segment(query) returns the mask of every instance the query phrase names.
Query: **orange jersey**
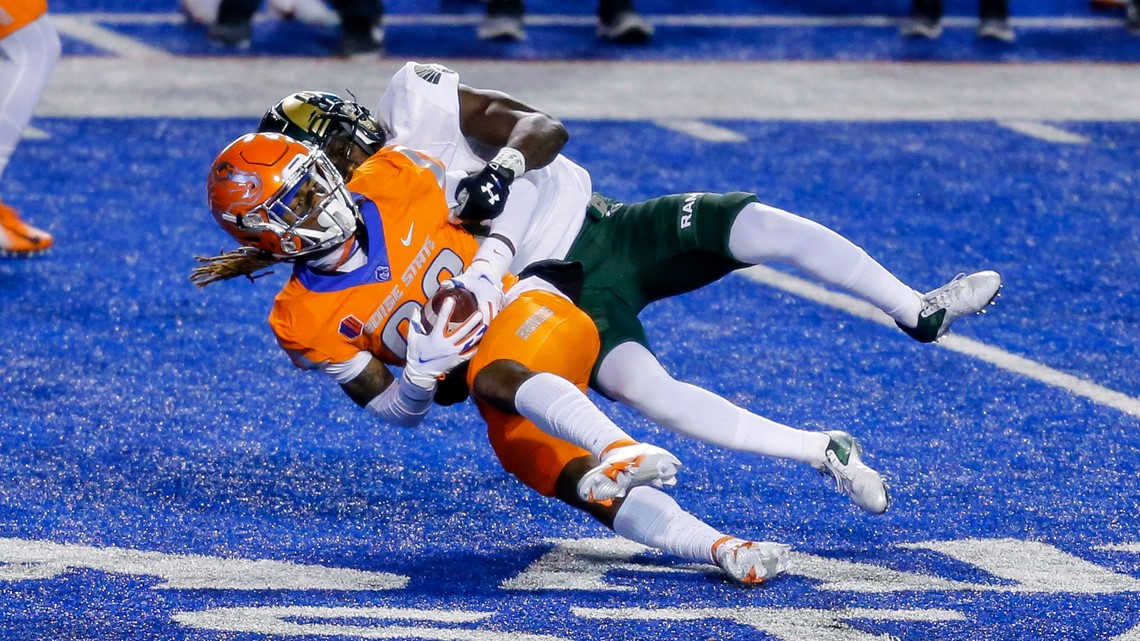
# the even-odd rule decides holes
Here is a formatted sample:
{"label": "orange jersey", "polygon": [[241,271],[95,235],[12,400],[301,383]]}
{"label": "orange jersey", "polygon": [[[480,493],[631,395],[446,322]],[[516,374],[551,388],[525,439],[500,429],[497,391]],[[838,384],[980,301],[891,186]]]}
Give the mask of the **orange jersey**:
{"label": "orange jersey", "polygon": [[34,21],[47,12],[47,0],[0,0],[0,38],[4,38]]}
{"label": "orange jersey", "polygon": [[[499,359],[514,360],[537,372],[549,372],[569,380],[585,392],[600,346],[598,332],[592,320],[567,298],[545,291],[528,291],[505,307],[491,323],[469,367],[467,384],[471,385],[481,369]],[[558,478],[567,464],[578,458],[591,456],[588,451],[546,433],[526,418],[497,411],[483,402],[476,403],[487,424],[489,439],[503,468],[533,489],[548,497],[554,495]]]}
{"label": "orange jersey", "polygon": [[323,363],[342,363],[365,351],[389,365],[403,365],[406,352],[407,319],[439,288],[441,282],[461,273],[473,258],[479,245],[473,236],[448,222],[448,209],[440,182],[444,169],[433,160],[403,147],[386,147],[357,168],[348,186],[358,203],[366,233],[368,264],[349,273],[321,274],[297,262],[292,277],[276,298],[269,320],[278,341],[298,366],[307,370]]}

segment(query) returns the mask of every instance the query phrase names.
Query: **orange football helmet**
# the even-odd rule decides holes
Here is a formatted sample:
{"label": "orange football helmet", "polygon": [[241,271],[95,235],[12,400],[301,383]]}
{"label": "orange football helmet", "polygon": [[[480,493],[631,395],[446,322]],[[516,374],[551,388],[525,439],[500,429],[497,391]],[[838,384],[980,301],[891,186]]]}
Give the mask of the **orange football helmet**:
{"label": "orange football helmet", "polygon": [[214,161],[207,186],[210,211],[219,225],[241,243],[270,253],[279,258],[290,259],[318,253],[338,246],[350,238],[355,231],[359,220],[359,213],[339,173],[324,153],[315,147],[280,134],[256,133],[242,136],[225,148]]}

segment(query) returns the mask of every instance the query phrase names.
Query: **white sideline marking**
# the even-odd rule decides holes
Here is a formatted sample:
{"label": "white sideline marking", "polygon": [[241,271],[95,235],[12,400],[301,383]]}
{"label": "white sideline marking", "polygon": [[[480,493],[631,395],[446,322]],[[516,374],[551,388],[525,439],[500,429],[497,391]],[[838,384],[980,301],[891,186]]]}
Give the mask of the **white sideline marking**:
{"label": "white sideline marking", "polygon": [[100,26],[93,21],[74,15],[52,13],[52,22],[58,31],[73,38],[81,40],[118,56],[128,58],[170,58],[169,54],[160,49],[151,47],[142,43],[137,40],[120,34],[112,30]]}
{"label": "white sideline marking", "polygon": [[50,139],[50,134],[43,130],[31,126],[27,126],[23,132],[22,137],[23,139],[32,140],[41,140]]}
{"label": "white sideline marking", "polygon": [[1094,549],[1108,551],[1140,553],[1140,543],[1134,543],[1107,544],[1094,546]]}
{"label": "white sideline marking", "polygon": [[[880,622],[895,621],[936,622],[961,621],[967,618],[962,613],[944,609],[915,609],[897,610],[870,608],[845,608],[837,610],[826,610],[803,608],[771,608],[749,607],[717,608],[603,608],[570,607],[573,614],[586,619],[607,619],[633,621],[701,621],[707,619],[727,619],[766,633],[782,641],[876,641],[891,637],[864,632],[848,625],[846,619],[865,619]],[[699,638],[710,636],[702,633]]]}
{"label": "white sideline marking", "polygon": [[1080,135],[1054,126],[1039,122],[1009,120],[1011,121],[998,121],[998,125],[1028,136],[1049,142],[1064,144],[1089,144],[1089,139]]}
{"label": "white sideline marking", "polygon": [[79,568],[136,576],[154,576],[163,580],[154,589],[271,590],[334,590],[357,591],[393,590],[405,588],[409,581],[407,577],[390,573],[301,564],[285,561],[216,557],[191,554],[172,554],[113,547],[99,547],[0,537],[0,582],[49,579]]}
{"label": "white sideline marking", "polygon": [[703,140],[715,142],[729,142],[736,143],[748,141],[746,137],[732,130],[699,120],[675,119],[654,120],[655,125]]}
{"label": "white sideline marking", "polygon": [[[656,26],[683,27],[751,28],[822,27],[867,27],[896,28],[902,19],[902,15],[808,16],[761,15],[726,16],[722,15],[662,15],[644,14],[647,21]],[[53,20],[62,17],[74,18],[86,21],[122,24],[174,24],[185,22],[185,18],[180,12],[150,13],[116,12],[76,12],[63,14],[52,13]],[[1082,29],[1122,29],[1120,18],[1046,17],[1013,18],[1009,21],[1014,28]],[[482,16],[474,14],[457,15],[441,14],[387,14],[384,19],[386,25],[474,26],[482,20]],[[544,26],[567,27],[593,26],[597,22],[594,16],[554,14],[527,14],[524,18],[525,26]],[[947,28],[976,28],[978,19],[965,16],[946,16],[941,23]],[[258,13],[258,20],[266,16]]]}
{"label": "white sideline marking", "polygon": [[[1027,359],[971,339],[951,334],[940,339],[936,345],[982,360],[1007,371],[1023,375],[1046,384],[1063,389],[1103,405],[1117,409],[1132,416],[1140,417],[1140,400]],[[834,292],[804,280],[764,266],[755,266],[738,272],[750,280],[772,286],[813,301],[836,308],[858,317],[894,328],[894,321],[872,305],[845,294]]]}
{"label": "white sideline marking", "polygon": [[[516,632],[454,627],[435,627],[438,625],[480,624],[493,617],[496,612],[477,612],[458,610],[433,610],[375,607],[268,606],[264,607],[232,607],[174,613],[173,620],[187,627],[203,630],[250,633],[279,636],[330,636],[375,639],[420,639],[429,641],[566,641],[563,637]],[[370,619],[364,624],[335,621]]]}

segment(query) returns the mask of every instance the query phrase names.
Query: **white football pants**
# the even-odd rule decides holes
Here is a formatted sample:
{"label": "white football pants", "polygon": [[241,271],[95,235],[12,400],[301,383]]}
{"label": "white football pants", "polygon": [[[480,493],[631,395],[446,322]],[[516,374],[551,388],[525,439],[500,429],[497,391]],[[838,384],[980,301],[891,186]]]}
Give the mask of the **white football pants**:
{"label": "white football pants", "polygon": [[0,64],[0,175],[1,177],[41,98],[53,69],[60,58],[61,44],[58,35],[46,14],[31,23],[0,40],[0,50],[3,54]]}

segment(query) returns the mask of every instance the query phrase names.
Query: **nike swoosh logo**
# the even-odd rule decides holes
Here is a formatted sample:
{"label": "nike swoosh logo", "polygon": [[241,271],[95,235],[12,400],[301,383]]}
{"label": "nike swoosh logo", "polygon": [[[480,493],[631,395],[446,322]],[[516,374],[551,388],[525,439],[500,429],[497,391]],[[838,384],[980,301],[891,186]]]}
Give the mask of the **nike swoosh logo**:
{"label": "nike swoosh logo", "polygon": [[409,228],[408,235],[400,239],[401,244],[406,247],[410,246],[414,229],[414,222]]}

